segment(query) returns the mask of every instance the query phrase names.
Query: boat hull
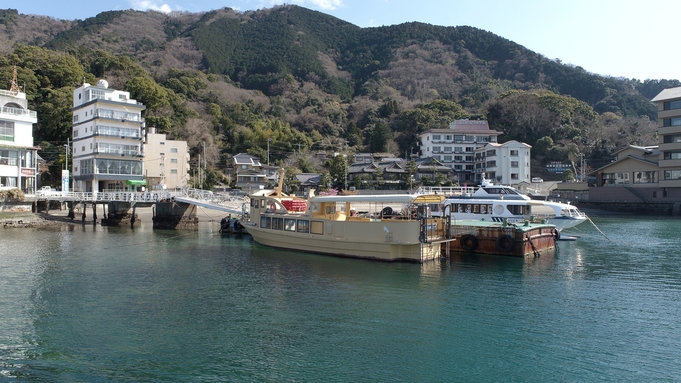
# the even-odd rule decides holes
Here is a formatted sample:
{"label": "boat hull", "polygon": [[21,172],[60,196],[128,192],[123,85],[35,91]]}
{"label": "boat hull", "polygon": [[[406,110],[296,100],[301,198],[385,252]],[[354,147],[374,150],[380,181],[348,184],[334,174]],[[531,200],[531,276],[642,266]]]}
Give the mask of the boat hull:
{"label": "boat hull", "polygon": [[463,222],[453,226],[455,241],[447,245],[450,251],[523,257],[528,256],[538,256],[542,254],[554,253],[559,236],[558,231],[553,225],[544,224],[506,225],[494,223],[477,222]]}
{"label": "boat hull", "polygon": [[441,242],[435,241],[429,241],[426,237],[422,243],[419,236],[421,226],[418,221],[402,222],[390,222],[386,220],[385,222],[329,221],[324,223],[323,234],[300,233],[291,231],[273,230],[252,225],[244,225],[255,241],[263,245],[284,249],[344,257],[360,258],[387,261],[401,261],[424,262],[442,257]]}

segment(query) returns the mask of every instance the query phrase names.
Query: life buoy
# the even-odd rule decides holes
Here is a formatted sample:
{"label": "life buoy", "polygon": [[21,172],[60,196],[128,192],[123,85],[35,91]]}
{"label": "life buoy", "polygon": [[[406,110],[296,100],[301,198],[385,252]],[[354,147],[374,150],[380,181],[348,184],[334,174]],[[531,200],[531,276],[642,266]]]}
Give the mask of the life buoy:
{"label": "life buoy", "polygon": [[276,205],[274,202],[270,202],[269,207],[268,205],[268,210],[272,212],[276,211],[277,210]]}
{"label": "life buoy", "polygon": [[478,246],[478,241],[476,237],[474,235],[466,234],[467,235],[462,235],[460,239],[460,245],[463,250],[470,252],[474,251]]}
{"label": "life buoy", "polygon": [[497,238],[496,242],[496,246],[497,250],[504,253],[508,253],[509,252],[514,248],[515,242],[514,238],[509,235],[504,234]]}

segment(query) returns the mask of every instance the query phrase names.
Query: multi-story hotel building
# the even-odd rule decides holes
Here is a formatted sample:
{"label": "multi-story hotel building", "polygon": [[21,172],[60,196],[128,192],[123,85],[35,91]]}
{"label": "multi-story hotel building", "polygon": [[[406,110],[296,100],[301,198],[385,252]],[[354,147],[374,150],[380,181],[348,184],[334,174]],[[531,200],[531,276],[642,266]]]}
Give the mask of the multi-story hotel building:
{"label": "multi-story hotel building", "polygon": [[450,124],[449,129],[432,129],[420,135],[420,158],[431,157],[452,168],[454,181],[461,183],[465,181],[480,181],[482,175],[475,172],[475,153],[477,149],[491,143],[496,143],[501,132],[490,129],[487,121],[481,120],[456,120]]}
{"label": "multi-story hotel building", "polygon": [[130,97],[129,92],[109,89],[106,80],[100,80],[96,86],[86,83],[73,91],[73,127],[72,131],[73,143],[73,175],[75,191],[94,192],[135,188],[145,184],[143,166],[143,131],[144,123],[141,113],[146,107]]}
{"label": "multi-story hotel building", "polygon": [[37,158],[37,148],[33,146],[33,124],[37,122],[37,112],[28,109],[28,104],[25,93],[21,92],[16,80],[16,68],[9,91],[0,89],[0,188],[18,188],[27,194],[34,194],[36,190]]}
{"label": "multi-story hotel building", "polygon": [[156,133],[155,127],[148,127],[144,147],[144,175],[150,189],[170,189],[187,187],[188,183],[188,174],[190,170],[188,146],[186,141],[172,140],[167,139],[167,134]]}
{"label": "multi-story hotel building", "polygon": [[482,174],[488,179],[507,185],[516,185],[522,182],[531,182],[530,163],[530,145],[513,140],[501,144],[497,143],[490,143],[477,149],[475,155],[476,163],[475,165],[476,177],[482,178]]}
{"label": "multi-story hotel building", "polygon": [[650,101],[657,104],[658,108],[659,163],[658,164],[660,173],[659,182],[659,188],[677,188],[681,187],[681,87],[670,88],[665,89]]}

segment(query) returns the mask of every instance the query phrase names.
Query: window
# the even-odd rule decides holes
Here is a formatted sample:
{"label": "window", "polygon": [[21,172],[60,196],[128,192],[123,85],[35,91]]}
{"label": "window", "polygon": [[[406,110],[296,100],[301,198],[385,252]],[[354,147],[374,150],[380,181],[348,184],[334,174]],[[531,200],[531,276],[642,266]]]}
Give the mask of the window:
{"label": "window", "polygon": [[284,226],[283,222],[283,218],[273,218],[272,221],[272,229],[277,230],[283,230]]}
{"label": "window", "polygon": [[306,233],[310,232],[309,231],[309,221],[305,220],[297,220],[297,232]]}
{"label": "window", "polygon": [[495,156],[496,154],[496,150],[487,150],[486,155],[489,156]]}
{"label": "window", "polygon": [[323,222],[321,221],[312,221],[310,224],[310,233],[315,234],[323,234]]}
{"label": "window", "polygon": [[465,150],[466,153],[473,153],[475,149],[474,147],[466,147]]}
{"label": "window", "polygon": [[444,161],[447,162],[451,162],[452,160],[452,156],[450,155],[445,155],[444,157]]}
{"label": "window", "polygon": [[0,141],[8,141],[13,142],[14,140],[14,122],[0,120]]}
{"label": "window", "polygon": [[165,143],[166,142],[162,141],[158,143],[161,145],[165,145]]}
{"label": "window", "polygon": [[519,173],[511,173],[511,179],[516,180],[518,180],[519,179],[518,174]]}
{"label": "window", "polygon": [[667,180],[677,180],[681,179],[681,170],[665,170],[664,173],[664,179]]}
{"label": "window", "polygon": [[647,171],[643,172],[634,172],[634,178],[633,183],[638,184],[652,183],[656,183],[657,181],[657,172],[655,171]]}
{"label": "window", "polygon": [[452,135],[445,135],[445,140],[450,141],[452,140]]}
{"label": "window", "polygon": [[448,146],[444,147],[444,152],[449,153],[453,152],[452,151],[452,147]]}
{"label": "window", "polygon": [[510,155],[513,156],[518,156],[518,150],[510,150]]}
{"label": "window", "polygon": [[433,146],[433,152],[435,153],[439,153],[441,151],[441,147],[439,146]]}
{"label": "window", "polygon": [[461,161],[463,160],[463,156],[457,155],[459,156],[454,156],[454,160],[457,161]]}
{"label": "window", "polygon": [[675,100],[677,101],[672,101],[664,102],[663,104],[663,108],[664,110],[681,109],[681,100]]}
{"label": "window", "polygon": [[681,117],[677,117],[673,118],[669,118],[663,119],[663,125],[664,127],[675,126],[681,126]]}
{"label": "window", "polygon": [[519,162],[517,161],[511,161],[511,167],[516,168],[520,167],[519,166]]}
{"label": "window", "polygon": [[681,141],[681,135],[665,135],[663,139],[663,142],[666,143],[680,143]]}
{"label": "window", "polygon": [[437,141],[441,140],[441,135],[437,134],[439,135],[433,135],[432,138],[433,141]]}
{"label": "window", "polygon": [[454,135],[454,140],[457,141],[463,141],[464,139],[464,135]]}
{"label": "window", "polygon": [[172,148],[171,148],[170,152],[173,153],[178,153],[178,148],[174,147]]}
{"label": "window", "polygon": [[171,164],[177,164],[178,162],[179,161],[175,158],[171,158],[170,161]]}
{"label": "window", "polygon": [[73,122],[75,122],[73,123],[78,122],[79,119],[77,114],[76,113],[73,117]]}
{"label": "window", "polygon": [[296,231],[296,219],[286,219],[285,221],[285,225],[284,230],[287,231]]}
{"label": "window", "polygon": [[465,137],[465,141],[468,142],[474,142],[475,140],[475,136],[471,136],[467,135]]}
{"label": "window", "polygon": [[664,152],[664,159],[667,160],[676,160],[681,159],[681,151],[671,151],[669,152]]}
{"label": "window", "polygon": [[78,129],[74,129],[73,135],[74,137],[78,137]]}
{"label": "window", "polygon": [[170,174],[178,174],[178,170],[176,169],[170,169]]}
{"label": "window", "polygon": [[271,217],[267,216],[261,216],[260,223],[260,227],[268,229],[271,228]]}

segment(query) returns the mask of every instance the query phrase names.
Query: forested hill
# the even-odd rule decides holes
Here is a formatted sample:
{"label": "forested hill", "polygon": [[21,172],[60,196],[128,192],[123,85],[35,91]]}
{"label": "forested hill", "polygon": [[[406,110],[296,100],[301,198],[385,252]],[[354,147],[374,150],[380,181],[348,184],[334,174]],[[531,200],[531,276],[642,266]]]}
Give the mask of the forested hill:
{"label": "forested hill", "polygon": [[444,127],[453,118],[487,118],[494,129],[506,132],[503,138],[523,140],[537,147],[536,155],[548,158],[569,156],[575,151],[605,160],[612,151],[625,144],[653,144],[656,110],[649,100],[666,87],[681,85],[678,80],[607,78],[538,54],[495,34],[471,27],[443,27],[415,22],[376,28],[360,28],[343,20],[298,6],[286,5],[257,11],[239,12],[226,8],[206,13],[110,11],[85,20],[59,20],[45,16],[23,15],[12,9],[0,10],[0,77],[8,78],[14,64],[39,115],[53,118],[39,121],[35,137],[52,143],[67,138],[70,116],[60,117],[70,106],[61,105],[69,92],[85,78],[93,84],[97,78],[106,78],[113,87],[125,89],[147,105],[147,124],[191,142],[210,141],[213,163],[221,161],[221,155],[247,150],[258,155],[267,139],[277,139],[275,160],[289,159],[301,142],[310,150],[335,147],[347,141],[356,150],[389,150],[399,154],[414,150],[416,135],[429,128]]}

